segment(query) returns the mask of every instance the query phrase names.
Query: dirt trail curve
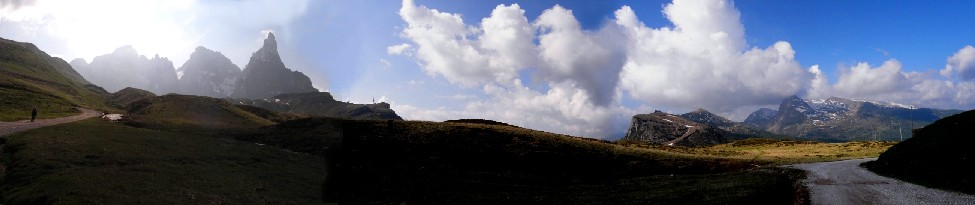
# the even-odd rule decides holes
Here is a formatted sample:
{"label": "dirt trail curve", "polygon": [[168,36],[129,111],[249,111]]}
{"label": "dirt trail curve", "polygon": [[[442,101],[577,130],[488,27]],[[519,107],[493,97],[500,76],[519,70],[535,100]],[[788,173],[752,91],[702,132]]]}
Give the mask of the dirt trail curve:
{"label": "dirt trail curve", "polygon": [[13,122],[0,122],[0,136],[6,136],[15,133],[37,128],[60,124],[77,121],[94,117],[99,117],[102,113],[94,110],[82,108],[77,108],[84,113],[78,115],[66,117],[49,119],[35,120],[35,122],[31,122],[28,120],[24,120]]}
{"label": "dirt trail curve", "polygon": [[975,196],[929,188],[878,175],[859,166],[863,162],[876,160],[876,158],[804,164],[791,165],[787,166],[808,171],[808,176],[804,183],[809,187],[811,204],[951,204],[975,204]]}

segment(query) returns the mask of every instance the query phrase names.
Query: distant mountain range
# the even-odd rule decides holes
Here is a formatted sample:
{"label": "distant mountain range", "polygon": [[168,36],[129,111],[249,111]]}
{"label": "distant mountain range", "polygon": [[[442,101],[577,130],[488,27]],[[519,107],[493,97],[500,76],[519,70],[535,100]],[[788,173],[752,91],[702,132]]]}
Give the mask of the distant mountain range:
{"label": "distant mountain range", "polygon": [[136,50],[130,46],[123,46],[111,53],[95,57],[90,63],[86,62],[82,59],[76,59],[72,61],[70,65],[82,75],[93,83],[102,87],[110,92],[115,92],[127,87],[135,87],[159,94],[173,93],[178,91],[177,78],[172,62],[166,58],[162,58],[157,55],[151,59],[138,54]]}
{"label": "distant mountain range", "polygon": [[382,102],[371,104],[356,104],[345,102],[336,101],[329,92],[311,92],[307,93],[291,93],[278,95],[270,98],[262,99],[226,99],[232,103],[252,106],[283,113],[302,115],[320,116],[353,119],[376,120],[403,120],[390,108],[390,104]]}
{"label": "distant mountain range", "polygon": [[172,62],[157,55],[150,59],[137,53],[132,46],[122,46],[112,53],[95,57],[90,64],[81,59],[72,60],[71,65],[94,84],[100,85],[110,92],[115,92],[127,87],[132,87],[152,92],[158,95],[174,93],[222,98],[228,97],[258,99],[270,98],[280,94],[318,92],[313,86],[309,78],[303,73],[286,68],[277,51],[277,43],[273,34],[269,33],[262,47],[253,54],[243,71],[222,54],[204,47],[197,47],[189,59],[176,70]]}
{"label": "distant mountain range", "polygon": [[112,53],[96,57],[90,64],[81,59],[76,59],[70,64],[94,84],[104,85],[109,92],[125,91],[123,96],[136,93],[140,96],[147,96],[142,90],[150,92],[153,96],[171,93],[221,98],[236,105],[245,105],[263,108],[273,111],[303,116],[322,116],[355,119],[389,119],[402,120],[390,107],[388,103],[365,104],[355,104],[336,101],[328,92],[320,92],[313,87],[309,77],[300,72],[289,69],[285,66],[277,50],[277,42],[273,33],[269,33],[261,48],[254,52],[243,71],[222,54],[201,46],[196,48],[187,61],[177,69],[173,68],[172,62],[167,59],[156,56],[150,59],[140,55],[130,46],[122,46]]}
{"label": "distant mountain range", "polygon": [[910,138],[912,129],[925,126],[939,119],[962,112],[958,110],[949,110],[922,108],[894,103],[860,100],[854,100],[836,97],[821,99],[807,100],[793,96],[783,100],[778,110],[763,108],[749,115],[743,123],[774,133],[790,136],[795,138],[825,141],[887,140],[898,140]]}
{"label": "distant mountain range", "polygon": [[837,97],[823,99],[807,100],[793,96],[783,100],[778,110],[762,108],[752,113],[742,122],[735,122],[702,109],[679,115],[664,113],[659,111],[649,114],[634,115],[629,129],[622,140],[629,140],[668,145],[698,146],[715,144],[739,139],[759,137],[766,138],[785,138],[837,142],[843,141],[882,140],[897,141],[910,138],[913,128],[920,128],[942,118],[963,112],[959,110],[947,110],[915,107],[896,103],[846,99]]}

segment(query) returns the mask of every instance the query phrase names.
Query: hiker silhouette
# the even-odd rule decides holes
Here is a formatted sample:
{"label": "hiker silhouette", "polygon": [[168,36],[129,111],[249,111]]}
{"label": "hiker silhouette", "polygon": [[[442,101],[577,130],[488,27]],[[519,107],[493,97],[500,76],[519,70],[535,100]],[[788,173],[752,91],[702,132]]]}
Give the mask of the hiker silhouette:
{"label": "hiker silhouette", "polygon": [[31,122],[34,122],[37,115],[37,109],[35,106],[32,110],[31,115]]}

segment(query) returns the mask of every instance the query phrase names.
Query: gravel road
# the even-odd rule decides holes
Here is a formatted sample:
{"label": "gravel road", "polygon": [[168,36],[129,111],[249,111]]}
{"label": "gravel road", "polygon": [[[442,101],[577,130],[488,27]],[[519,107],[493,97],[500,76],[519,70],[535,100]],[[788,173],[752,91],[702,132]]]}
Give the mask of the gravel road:
{"label": "gravel road", "polygon": [[97,111],[83,108],[77,108],[84,113],[78,115],[60,118],[48,119],[35,120],[35,122],[31,122],[28,120],[24,120],[13,122],[0,122],[0,136],[4,136],[19,132],[42,127],[78,121],[81,120],[99,116],[103,113]]}
{"label": "gravel road", "polygon": [[876,158],[862,159],[805,164],[789,165],[790,167],[808,171],[807,179],[803,182],[809,187],[811,204],[975,204],[975,196],[929,188],[878,175],[859,166],[863,162],[876,160]]}

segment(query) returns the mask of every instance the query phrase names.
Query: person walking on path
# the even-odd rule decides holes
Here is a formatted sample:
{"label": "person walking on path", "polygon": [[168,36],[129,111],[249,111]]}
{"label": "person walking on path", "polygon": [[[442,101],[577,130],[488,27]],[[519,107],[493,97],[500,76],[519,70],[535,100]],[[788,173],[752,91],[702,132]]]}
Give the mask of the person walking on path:
{"label": "person walking on path", "polygon": [[32,110],[31,115],[31,122],[34,122],[37,115],[37,110],[35,106]]}

